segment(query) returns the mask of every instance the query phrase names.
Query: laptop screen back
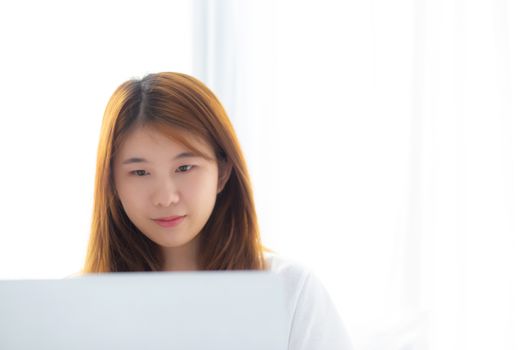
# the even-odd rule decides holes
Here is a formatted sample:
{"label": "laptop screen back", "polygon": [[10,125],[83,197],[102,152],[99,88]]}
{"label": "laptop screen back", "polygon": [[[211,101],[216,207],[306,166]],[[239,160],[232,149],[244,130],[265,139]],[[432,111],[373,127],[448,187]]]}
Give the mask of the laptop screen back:
{"label": "laptop screen back", "polygon": [[175,349],[282,350],[286,349],[288,333],[285,324],[283,287],[278,276],[265,272],[195,272],[169,273],[165,272],[127,273],[96,275],[60,280],[26,280],[0,281],[0,349],[7,350],[32,349],[99,349]]}

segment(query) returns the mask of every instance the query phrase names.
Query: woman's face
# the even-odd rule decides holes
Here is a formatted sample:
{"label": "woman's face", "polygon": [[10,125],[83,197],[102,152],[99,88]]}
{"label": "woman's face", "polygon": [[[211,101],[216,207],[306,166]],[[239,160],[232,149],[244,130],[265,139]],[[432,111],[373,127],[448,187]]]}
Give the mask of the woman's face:
{"label": "woman's face", "polygon": [[[151,128],[139,126],[127,135],[122,146],[116,156],[114,167],[115,184],[119,198],[128,217],[143,234],[163,248],[178,248],[193,243],[211,215],[219,191],[218,166],[213,150],[209,145],[196,138],[184,133],[195,147],[213,160],[208,160],[190,152],[184,145],[173,141]],[[157,220],[174,216],[182,218],[171,222],[162,222]]]}

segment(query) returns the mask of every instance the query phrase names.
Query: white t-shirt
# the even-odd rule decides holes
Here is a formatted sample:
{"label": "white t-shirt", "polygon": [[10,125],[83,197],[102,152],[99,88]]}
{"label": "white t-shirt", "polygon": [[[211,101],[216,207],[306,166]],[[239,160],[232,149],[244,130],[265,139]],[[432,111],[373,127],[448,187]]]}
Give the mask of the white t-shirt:
{"label": "white t-shirt", "polygon": [[270,271],[281,276],[284,281],[285,289],[287,323],[290,330],[288,344],[288,350],[349,350],[353,349],[348,333],[328,293],[318,278],[310,271],[296,262],[290,261],[271,253],[265,253],[265,258]]}

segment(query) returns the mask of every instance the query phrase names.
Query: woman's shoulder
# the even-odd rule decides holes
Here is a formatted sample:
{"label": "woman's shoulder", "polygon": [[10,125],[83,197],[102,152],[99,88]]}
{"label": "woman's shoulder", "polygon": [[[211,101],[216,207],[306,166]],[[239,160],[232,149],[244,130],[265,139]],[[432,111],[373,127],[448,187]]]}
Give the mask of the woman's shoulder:
{"label": "woman's shoulder", "polygon": [[62,278],[66,279],[82,277],[86,275],[86,273],[85,272],[80,270],[80,271],[73,272],[68,275]]}
{"label": "woman's shoulder", "polygon": [[270,252],[265,252],[264,256],[267,267],[266,266],[267,271],[295,280],[301,280],[307,277],[312,273],[310,268],[303,263],[285,256],[276,253]]}
{"label": "woman's shoulder", "polygon": [[265,255],[265,261],[267,265],[267,271],[275,274],[279,276],[283,282],[287,299],[294,305],[302,295],[312,290],[312,281],[314,285],[319,282],[312,269],[303,263],[291,258],[279,254],[266,252]]}
{"label": "woman's shoulder", "polygon": [[290,325],[289,349],[352,349],[351,342],[344,324],[328,292],[314,271],[303,263],[275,254],[268,253],[264,255],[268,266],[267,270],[281,276],[284,285],[285,301],[288,321]]}

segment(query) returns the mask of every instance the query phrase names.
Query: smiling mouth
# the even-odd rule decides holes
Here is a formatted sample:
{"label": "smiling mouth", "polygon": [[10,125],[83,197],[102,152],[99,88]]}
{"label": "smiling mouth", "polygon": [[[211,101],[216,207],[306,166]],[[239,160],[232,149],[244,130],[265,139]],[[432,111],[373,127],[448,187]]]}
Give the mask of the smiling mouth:
{"label": "smiling mouth", "polygon": [[176,215],[175,216],[165,217],[154,219],[152,220],[157,221],[171,221],[181,218],[185,217],[185,215],[182,216]]}
{"label": "smiling mouth", "polygon": [[158,219],[154,219],[155,222],[162,227],[169,228],[169,227],[173,227],[177,225],[184,220],[185,216],[173,216],[175,217],[171,217],[171,219],[166,220],[166,218]]}

